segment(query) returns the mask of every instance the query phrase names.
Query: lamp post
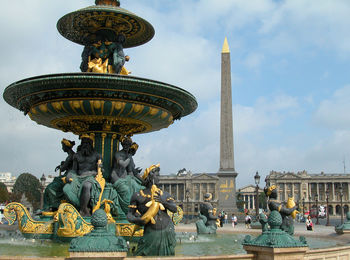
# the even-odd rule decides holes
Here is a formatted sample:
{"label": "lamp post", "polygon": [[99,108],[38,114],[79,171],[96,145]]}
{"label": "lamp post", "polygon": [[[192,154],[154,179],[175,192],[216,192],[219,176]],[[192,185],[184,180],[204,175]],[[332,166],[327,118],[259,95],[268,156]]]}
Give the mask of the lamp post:
{"label": "lamp post", "polygon": [[326,226],[330,226],[329,219],[329,189],[327,189],[326,192],[326,208],[327,206],[326,211],[327,217],[326,215],[327,219]]}
{"label": "lamp post", "polygon": [[186,202],[187,213],[186,224],[188,224],[190,211],[189,208],[189,203],[190,191],[187,187],[185,196],[186,198],[186,200],[187,204]]}
{"label": "lamp post", "polygon": [[305,211],[305,199],[304,196],[302,200],[303,213],[303,217],[304,219]]}
{"label": "lamp post", "polygon": [[318,226],[319,222],[319,217],[318,202],[318,195],[316,192],[315,196],[316,206],[316,219],[317,219],[316,223]]}
{"label": "lamp post", "polygon": [[342,185],[341,183],[340,190],[340,198],[341,210],[340,214],[341,212],[341,224],[343,224],[343,199],[342,201],[343,195],[343,190]]}
{"label": "lamp post", "polygon": [[311,195],[309,195],[309,214],[311,218]]}
{"label": "lamp post", "polygon": [[41,178],[40,179],[41,184],[40,187],[41,198],[40,199],[40,206],[41,210],[43,208],[44,194],[45,186],[46,178],[44,174],[43,174]]}
{"label": "lamp post", "polygon": [[254,177],[255,182],[256,186],[256,201],[255,205],[256,211],[256,219],[258,219],[259,211],[259,188],[260,176],[257,171]]}

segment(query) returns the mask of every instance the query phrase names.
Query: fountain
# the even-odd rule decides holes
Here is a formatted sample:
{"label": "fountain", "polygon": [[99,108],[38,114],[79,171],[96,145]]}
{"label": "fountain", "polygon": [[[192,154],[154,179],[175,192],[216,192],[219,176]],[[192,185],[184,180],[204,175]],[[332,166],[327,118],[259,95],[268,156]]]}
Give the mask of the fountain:
{"label": "fountain", "polygon": [[[66,73],[36,76],[18,81],[8,86],[5,90],[3,96],[6,102],[26,115],[38,124],[65,132],[70,132],[81,137],[82,141],[87,139],[92,140],[94,150],[102,156],[102,165],[97,164],[97,172],[96,181],[101,188],[99,197],[91,210],[104,209],[111,222],[115,223],[115,234],[126,237],[135,236],[142,236],[142,230],[134,231],[135,225],[128,222],[120,207],[114,211],[116,205],[110,199],[117,185],[111,182],[114,156],[118,152],[121,140],[136,135],[160,130],[195,111],[197,107],[197,101],[190,93],[178,87],[154,80],[130,76],[124,64],[128,57],[124,55],[123,48],[135,47],[144,44],[154,37],[154,29],[150,23],[127,10],[121,8],[118,0],[96,0],[94,5],[65,15],[57,22],[57,28],[61,35],[73,42],[84,46],[81,65],[82,73]],[[21,203],[9,203],[5,209],[5,216],[11,225],[17,220],[21,232],[27,238],[56,239],[67,241],[90,232],[92,228],[90,217],[82,216],[78,206],[71,201],[61,203],[55,211],[43,210],[40,219],[33,219]],[[56,179],[63,186],[72,179]],[[181,217],[182,211],[172,214],[173,219]],[[129,197],[118,198],[128,203]]]}

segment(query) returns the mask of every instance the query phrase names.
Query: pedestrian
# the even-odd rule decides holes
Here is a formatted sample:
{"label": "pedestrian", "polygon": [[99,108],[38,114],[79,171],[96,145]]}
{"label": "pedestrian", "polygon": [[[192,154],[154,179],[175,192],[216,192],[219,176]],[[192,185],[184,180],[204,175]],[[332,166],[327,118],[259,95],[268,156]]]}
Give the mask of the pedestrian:
{"label": "pedestrian", "polygon": [[251,222],[251,218],[249,214],[248,213],[247,211],[245,218],[245,222],[246,228],[250,228],[251,226],[250,227]]}
{"label": "pedestrian", "polygon": [[312,220],[310,215],[308,215],[306,222],[306,226],[307,230],[312,231],[313,231],[313,225]]}
{"label": "pedestrian", "polygon": [[221,214],[220,219],[220,227],[223,227],[224,221],[224,214]]}
{"label": "pedestrian", "polygon": [[219,213],[218,216],[218,221],[219,219],[218,223],[221,228],[222,226],[222,213]]}
{"label": "pedestrian", "polygon": [[237,216],[236,218],[235,214],[232,214],[231,220],[232,222],[232,226],[234,229],[237,224]]}
{"label": "pedestrian", "polygon": [[224,223],[227,224],[228,222],[228,216],[226,212],[224,214]]}

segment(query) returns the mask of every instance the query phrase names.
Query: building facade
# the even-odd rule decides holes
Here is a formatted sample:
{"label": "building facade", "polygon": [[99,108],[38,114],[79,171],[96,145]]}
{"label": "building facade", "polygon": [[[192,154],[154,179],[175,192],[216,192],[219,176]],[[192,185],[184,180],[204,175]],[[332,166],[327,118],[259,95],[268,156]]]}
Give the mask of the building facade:
{"label": "building facade", "polygon": [[12,192],[14,183],[15,183],[16,179],[16,177],[12,176],[12,174],[8,172],[0,172],[0,182],[4,183],[6,185],[8,192]]}
{"label": "building facade", "polygon": [[334,216],[341,214],[341,208],[343,207],[344,214],[349,211],[350,199],[350,174],[326,174],[322,172],[319,174],[309,174],[305,171],[295,173],[291,172],[283,172],[271,171],[269,175],[266,178],[266,183],[268,186],[272,185],[276,185],[278,190],[278,200],[284,202],[290,197],[294,197],[294,200],[298,203],[300,208],[304,212],[321,205],[327,207],[328,203],[329,214]]}
{"label": "building facade", "polygon": [[[256,206],[256,186],[252,185],[247,185],[249,186],[245,186],[239,189],[238,190],[241,200],[243,200],[243,209],[246,211],[255,212]],[[258,194],[260,194],[264,190],[259,188],[258,190]],[[261,204],[260,207],[261,209]]]}
{"label": "building facade", "polygon": [[218,186],[219,178],[214,174],[192,174],[190,171],[182,170],[178,174],[168,175],[161,175],[160,180],[159,187],[163,190],[171,194],[171,195],[175,200],[177,205],[181,207],[184,211],[184,215],[189,216],[197,216],[199,209],[199,204],[204,201],[204,196],[207,192],[212,194],[212,198],[211,202],[213,206],[219,210],[219,191]]}

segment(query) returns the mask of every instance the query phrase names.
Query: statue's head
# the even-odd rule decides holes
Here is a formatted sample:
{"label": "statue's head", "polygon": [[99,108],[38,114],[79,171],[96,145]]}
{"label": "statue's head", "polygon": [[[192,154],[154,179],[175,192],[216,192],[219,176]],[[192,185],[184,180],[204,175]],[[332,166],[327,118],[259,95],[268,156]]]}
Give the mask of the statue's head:
{"label": "statue's head", "polygon": [[160,165],[161,164],[155,164],[157,165],[152,165],[146,169],[145,170],[142,176],[142,180],[143,179],[146,186],[149,184],[157,184],[159,183]]}
{"label": "statue's head", "polygon": [[123,45],[125,43],[126,39],[125,35],[121,33],[117,35],[117,37],[116,42],[117,42]]}
{"label": "statue's head", "polygon": [[265,187],[264,190],[266,196],[272,198],[277,198],[277,189],[276,185],[272,185],[269,187]]}
{"label": "statue's head", "polygon": [[66,152],[71,149],[73,149],[71,148],[75,145],[75,141],[71,141],[64,138],[63,138],[61,142],[62,146],[62,150],[65,152]]}
{"label": "statue's head", "polygon": [[139,147],[137,143],[133,142],[129,150],[130,153],[133,157],[135,155],[137,150],[138,150],[138,146]]}
{"label": "statue's head", "polygon": [[212,194],[210,193],[206,193],[204,196],[204,200],[206,201],[210,201],[212,198]]}
{"label": "statue's head", "polygon": [[93,141],[92,137],[86,134],[80,136],[81,140],[81,142],[79,150],[84,156],[88,156],[92,154],[93,154],[94,149],[93,146]]}
{"label": "statue's head", "polygon": [[122,146],[124,150],[129,151],[129,150],[131,147],[133,142],[132,141],[131,137],[127,136],[125,136],[121,138],[120,141]]}

